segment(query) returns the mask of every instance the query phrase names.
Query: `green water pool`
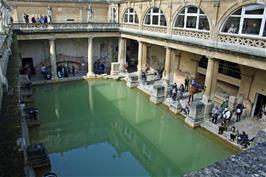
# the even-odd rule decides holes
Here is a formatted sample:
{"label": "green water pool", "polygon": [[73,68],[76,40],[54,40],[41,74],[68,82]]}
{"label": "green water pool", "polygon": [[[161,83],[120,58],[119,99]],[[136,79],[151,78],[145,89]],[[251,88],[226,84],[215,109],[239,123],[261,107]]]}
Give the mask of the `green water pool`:
{"label": "green water pool", "polygon": [[40,126],[30,130],[31,143],[44,143],[49,153],[51,164],[51,171],[56,173],[61,177],[110,176],[158,176],[162,177],[175,176],[180,176],[207,166],[218,160],[222,159],[237,152],[227,145],[220,142],[202,129],[192,129],[184,124],[184,119],[169,112],[165,107],[152,104],[146,95],[136,89],[128,89],[123,82],[103,80],[94,80],[92,81],[83,81],[53,85],[36,87],[33,90],[35,101],[34,105],[39,108],[39,114],[41,122]]}

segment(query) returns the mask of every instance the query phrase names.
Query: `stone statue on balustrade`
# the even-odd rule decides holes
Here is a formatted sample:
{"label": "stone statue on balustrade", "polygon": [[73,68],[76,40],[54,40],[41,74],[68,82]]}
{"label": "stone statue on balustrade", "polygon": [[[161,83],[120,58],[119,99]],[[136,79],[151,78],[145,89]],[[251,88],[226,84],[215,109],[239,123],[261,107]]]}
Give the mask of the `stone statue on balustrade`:
{"label": "stone statue on balustrade", "polygon": [[93,7],[92,9],[90,5],[87,10],[88,16],[88,22],[91,22],[93,18],[94,14],[94,12]]}
{"label": "stone statue on balustrade", "polygon": [[52,15],[53,11],[52,13],[52,8],[48,6],[47,10],[48,22],[49,23],[53,22],[52,21]]}

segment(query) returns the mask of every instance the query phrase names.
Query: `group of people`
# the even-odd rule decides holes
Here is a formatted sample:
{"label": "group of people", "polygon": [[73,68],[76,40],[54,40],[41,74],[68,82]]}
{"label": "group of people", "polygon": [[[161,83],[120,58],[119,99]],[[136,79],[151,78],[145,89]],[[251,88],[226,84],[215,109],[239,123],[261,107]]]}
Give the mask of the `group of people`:
{"label": "group of people", "polygon": [[170,96],[172,99],[174,101],[182,99],[183,95],[183,94],[186,90],[185,91],[185,86],[182,84],[178,87],[176,83],[175,83],[171,85],[170,86]]}
{"label": "group of people", "polygon": [[238,130],[235,126],[232,126],[230,135],[229,139],[234,142],[236,139],[237,144],[241,145],[243,148],[247,148],[254,139],[256,137],[254,137],[251,139],[250,140],[248,134],[244,131],[240,134]]}
{"label": "group of people", "polygon": [[65,66],[59,65],[57,65],[57,74],[58,78],[64,78],[62,77],[66,78],[69,77],[69,74],[72,74],[72,76],[76,76],[75,75],[76,70],[74,65],[71,66],[71,67],[67,64],[63,65]]}
{"label": "group of people", "polygon": [[38,23],[42,23],[40,24],[48,23],[50,22],[49,17],[44,15],[40,15],[40,17],[38,17],[32,16],[31,19],[30,18],[28,14],[24,13],[23,17],[25,22],[26,23],[30,23],[30,21],[31,20],[31,23],[35,23],[33,24]]}
{"label": "group of people", "polygon": [[95,61],[94,64],[94,73],[97,74],[104,74],[105,72],[105,67],[106,69],[105,62],[99,59]]}
{"label": "group of people", "polygon": [[227,124],[231,122],[231,119],[234,112],[236,115],[236,122],[239,122],[241,120],[241,116],[245,107],[242,103],[237,104],[236,108],[231,112],[228,108],[228,100],[227,100],[220,106],[222,107],[218,107],[216,104],[212,109],[211,114],[212,119],[211,121],[216,124],[217,124],[218,119],[222,119],[222,123],[225,124]]}

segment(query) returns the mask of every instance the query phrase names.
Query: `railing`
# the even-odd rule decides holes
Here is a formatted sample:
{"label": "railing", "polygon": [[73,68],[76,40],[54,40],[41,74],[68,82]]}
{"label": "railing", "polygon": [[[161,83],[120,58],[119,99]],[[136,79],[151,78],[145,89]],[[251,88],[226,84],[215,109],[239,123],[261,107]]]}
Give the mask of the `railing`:
{"label": "railing", "polygon": [[183,36],[197,38],[207,40],[211,39],[210,38],[210,33],[206,31],[198,31],[183,29],[174,29],[172,30],[173,34],[174,35]]}
{"label": "railing", "polygon": [[105,31],[112,30],[119,30],[119,24],[117,23],[42,23],[44,24],[38,23],[13,23],[13,29],[17,30],[26,31],[31,31],[33,30],[37,32],[40,31],[64,31],[77,30],[75,31],[86,30],[84,31],[90,30],[94,31],[95,30],[107,30]]}
{"label": "railing", "polygon": [[219,34],[218,37],[218,41],[223,43],[239,45],[244,46],[253,47],[262,48],[266,48],[266,39],[262,39],[262,38],[259,39],[255,38],[243,37],[234,35],[226,34]]}

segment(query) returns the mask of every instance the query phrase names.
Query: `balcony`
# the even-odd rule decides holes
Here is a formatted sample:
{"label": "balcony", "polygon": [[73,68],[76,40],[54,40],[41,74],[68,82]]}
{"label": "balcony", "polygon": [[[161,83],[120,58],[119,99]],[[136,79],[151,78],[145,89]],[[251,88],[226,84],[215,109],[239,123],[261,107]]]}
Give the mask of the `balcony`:
{"label": "balcony", "polygon": [[119,30],[119,26],[121,26],[117,23],[43,23],[45,24],[37,23],[14,23],[13,25],[13,29],[18,33],[30,33],[35,32],[40,33],[59,32],[118,32]]}

